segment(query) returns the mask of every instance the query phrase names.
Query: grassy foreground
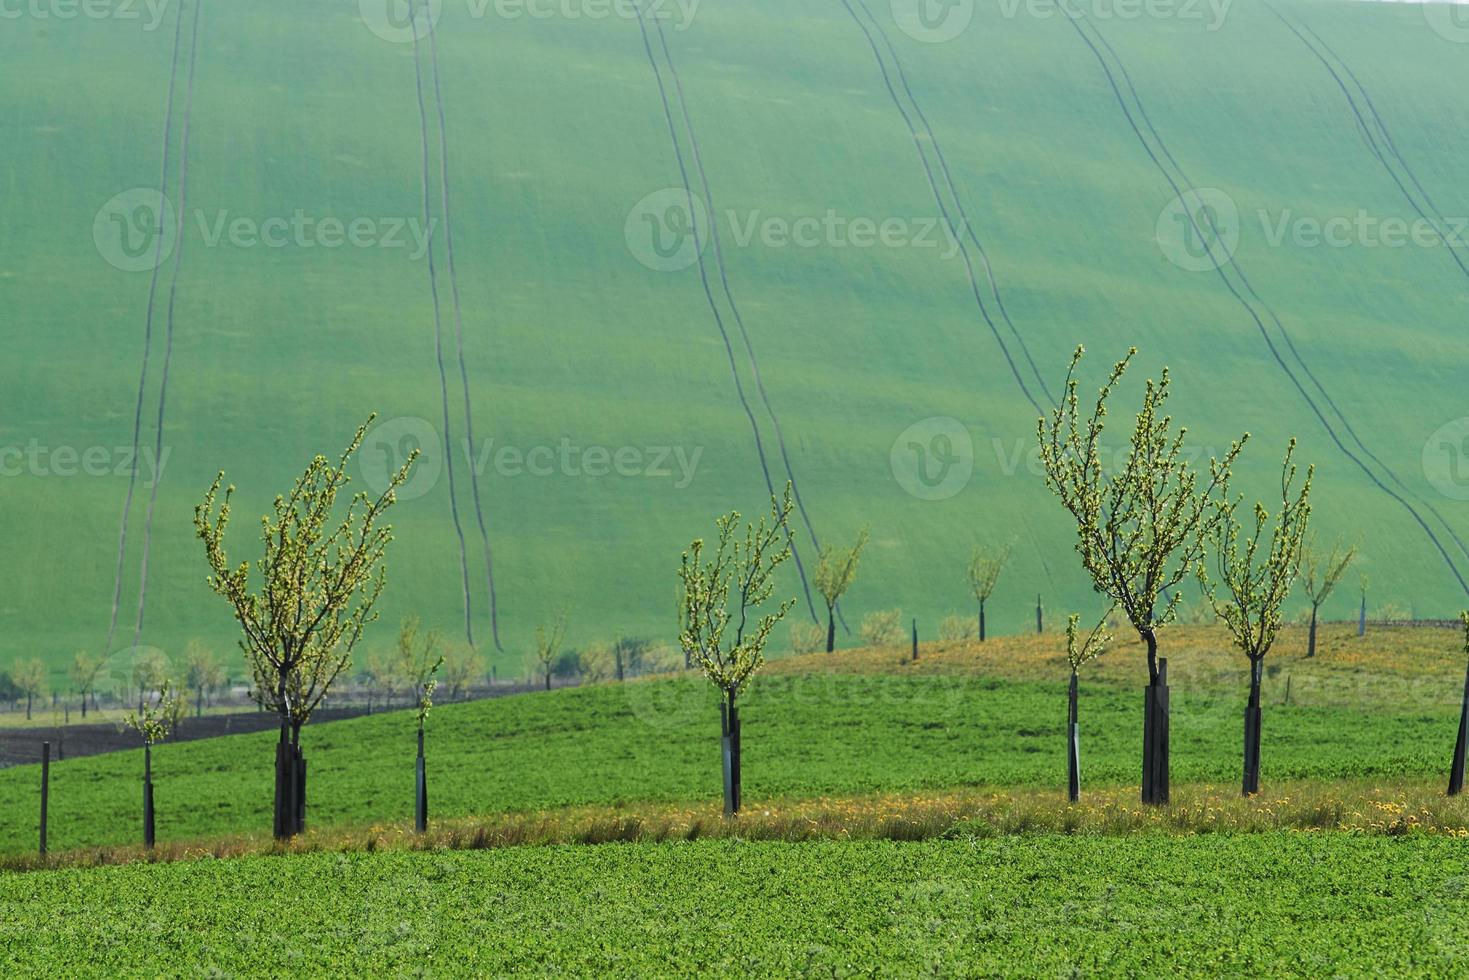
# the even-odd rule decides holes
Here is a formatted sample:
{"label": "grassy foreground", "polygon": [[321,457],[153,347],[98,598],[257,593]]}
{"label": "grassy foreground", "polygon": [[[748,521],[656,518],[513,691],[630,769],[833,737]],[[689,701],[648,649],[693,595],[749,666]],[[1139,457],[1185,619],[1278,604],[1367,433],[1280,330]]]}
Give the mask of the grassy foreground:
{"label": "grassy foreground", "polygon": [[1368,971],[1435,977],[1464,973],[1469,945],[1469,895],[1459,841],[1417,836],[1402,838],[1271,834],[1250,836],[1035,837],[914,843],[870,842],[796,844],[729,841],[363,855],[330,854],[50,872],[0,878],[0,971],[78,975],[155,972],[281,974],[321,973],[346,967],[367,973],[568,973],[580,975],[1008,974],[1361,975]]}

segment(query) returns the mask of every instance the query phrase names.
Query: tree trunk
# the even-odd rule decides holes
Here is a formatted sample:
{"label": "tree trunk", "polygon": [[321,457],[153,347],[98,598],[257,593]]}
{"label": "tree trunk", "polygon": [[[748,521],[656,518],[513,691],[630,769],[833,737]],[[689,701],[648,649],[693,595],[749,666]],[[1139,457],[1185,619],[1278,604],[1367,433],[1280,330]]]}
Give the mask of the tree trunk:
{"label": "tree trunk", "polygon": [[1144,709],[1144,740],[1142,786],[1142,802],[1155,805],[1166,804],[1169,798],[1169,705],[1166,672],[1167,660],[1158,660],[1156,635],[1150,630],[1141,634],[1147,644],[1150,682],[1145,690]]}
{"label": "tree trunk", "polygon": [[1068,799],[1072,802],[1080,802],[1079,739],[1078,701],[1078,674],[1073,670],[1070,679],[1068,694],[1067,750],[1068,756]]}
{"label": "tree trunk", "polygon": [[1359,629],[1358,634],[1359,638],[1365,636],[1367,611],[1366,602],[1366,596],[1364,592],[1361,599],[1359,615]]}
{"label": "tree trunk", "polygon": [[616,677],[617,681],[621,683],[624,679],[624,668],[622,654],[621,643],[614,645],[614,653]]}
{"label": "tree trunk", "polygon": [[1043,627],[1043,614],[1042,597],[1038,593],[1036,607],[1036,626],[1037,634],[1041,634],[1044,632]]}
{"label": "tree trunk", "polygon": [[730,690],[721,704],[721,744],[723,764],[724,811],[727,818],[739,813],[741,801],[741,782],[740,725],[736,704],[736,695]]}
{"label": "tree trunk", "polygon": [[1307,658],[1315,657],[1317,646],[1318,618],[1318,612],[1319,606],[1313,605],[1309,630],[1308,649]]}
{"label": "tree trunk", "polygon": [[204,703],[204,691],[202,685],[198,690],[198,697],[196,705],[196,718],[202,718],[202,714]]}
{"label": "tree trunk", "polygon": [[548,667],[545,673],[545,691],[551,691],[551,671]]}
{"label": "tree trunk", "polygon": [[81,703],[83,720],[85,720],[87,716],[87,694],[84,690],[82,694],[82,699]]}
{"label": "tree trunk", "polygon": [[1448,795],[1453,796],[1461,793],[1464,785],[1466,751],[1469,747],[1469,668],[1466,668],[1466,678],[1463,698],[1461,704],[1461,715],[1452,764]]}
{"label": "tree trunk", "polygon": [[979,640],[982,644],[986,639],[986,599],[980,598],[979,621]]}
{"label": "tree trunk", "polygon": [[1244,718],[1244,737],[1242,793],[1246,797],[1259,793],[1259,779],[1261,744],[1261,688],[1263,665],[1263,658],[1251,658],[1250,691]]}
{"label": "tree trunk", "polygon": [[28,692],[26,700],[26,719],[31,721],[32,703],[32,695]]}
{"label": "tree trunk", "polygon": [[834,608],[829,605],[828,614],[828,626],[826,648],[828,654],[834,652],[835,640],[835,621]]}

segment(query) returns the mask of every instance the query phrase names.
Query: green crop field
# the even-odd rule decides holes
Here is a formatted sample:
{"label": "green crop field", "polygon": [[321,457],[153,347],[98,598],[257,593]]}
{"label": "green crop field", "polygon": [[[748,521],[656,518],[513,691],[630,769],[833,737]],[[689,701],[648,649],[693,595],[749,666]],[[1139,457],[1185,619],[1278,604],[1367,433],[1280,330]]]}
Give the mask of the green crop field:
{"label": "green crop field", "polygon": [[[911,794],[974,787],[1054,790],[1057,806],[1064,795],[1064,680],[1053,639],[939,649],[907,668],[890,652],[876,668],[861,654],[782,660],[754,684],[744,702],[746,799],[756,802],[886,792]],[[703,678],[685,677],[566,689],[435,708],[427,734],[433,815],[450,818],[577,806],[677,802],[713,806],[719,801],[717,701]],[[1280,653],[1278,663],[1292,674],[1292,703],[1283,705],[1285,673],[1271,675],[1264,729],[1263,788],[1289,780],[1361,781],[1385,787],[1442,780],[1451,754],[1463,677],[1444,665],[1454,635],[1445,630],[1426,643],[1374,638],[1373,649],[1354,654],[1332,647],[1313,662]],[[270,831],[273,732],[161,745],[154,753],[159,840],[183,842]],[[404,824],[413,817],[413,714],[402,711],[307,727],[303,742],[310,764],[310,824],[317,828]],[[1170,634],[1176,654],[1172,712],[1172,771],[1178,785],[1238,783],[1244,672],[1216,633],[1196,630]],[[49,842],[54,850],[135,843],[140,837],[140,750],[52,763]],[[1083,773],[1087,789],[1136,786],[1141,718],[1139,659],[1124,649],[1105,658],[1082,685]],[[0,770],[0,851],[17,854],[35,847],[39,770],[33,765]]]}
{"label": "green crop field", "polygon": [[78,975],[153,974],[166,962],[170,972],[270,975],[342,972],[383,974],[758,975],[1083,975],[1458,976],[1469,967],[1469,901],[1459,840],[1274,834],[1249,836],[1074,838],[789,844],[720,842],[379,855],[321,855],[45,872],[0,879],[0,967],[10,972]]}
{"label": "green crop field", "polygon": [[[535,625],[566,612],[572,644],[670,632],[676,556],[723,509],[757,510],[771,486],[794,476],[804,505],[797,544],[808,572],[815,546],[871,524],[874,543],[846,614],[899,606],[927,623],[965,605],[962,566],[973,541],[1015,539],[1017,556],[991,611],[995,630],[1020,631],[1038,591],[1055,610],[1090,602],[1063,520],[1029,461],[1034,419],[1078,342],[1095,352],[1086,375],[1136,343],[1142,374],[1173,366],[1177,413],[1204,449],[1253,432],[1239,488],[1263,494],[1288,436],[1319,466],[1317,524],[1323,537],[1359,540],[1370,563],[1373,602],[1444,617],[1464,605],[1469,559],[1460,416],[1466,288],[1461,256],[1439,243],[1384,244],[1390,222],[1434,220],[1446,237],[1469,204],[1456,164],[1469,152],[1469,65],[1449,23],[1417,5],[1329,2],[1169,6],[1175,16],[1065,18],[1034,4],[984,3],[941,44],[905,3],[763,0],[661,6],[662,17],[533,15],[525,6],[444,1],[417,44],[373,7],[336,0],[132,4],[140,15],[7,18],[0,76],[0,310],[8,343],[0,368],[0,661],[40,655],[59,673],[73,651],[233,643],[229,612],[206,592],[191,510],[218,468],[240,486],[235,555],[250,555],[252,520],[316,452],[335,452],[371,410],[381,415],[357,476],[368,487],[409,447],[428,452],[398,511],[386,620],[409,614],[493,649],[487,550],[492,553],[501,673],[520,672]],[[1216,273],[1185,219],[1205,213],[1233,261]],[[704,225],[676,222],[685,184],[706,201]],[[1350,241],[1317,242],[1310,228],[1345,219]]]}

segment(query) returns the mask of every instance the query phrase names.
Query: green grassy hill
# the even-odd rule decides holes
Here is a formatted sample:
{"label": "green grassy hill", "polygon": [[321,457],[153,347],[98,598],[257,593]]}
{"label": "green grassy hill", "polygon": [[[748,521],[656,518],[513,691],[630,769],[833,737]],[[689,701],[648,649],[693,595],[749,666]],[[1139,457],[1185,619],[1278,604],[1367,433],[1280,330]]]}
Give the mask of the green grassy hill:
{"label": "green grassy hill", "polygon": [[[1320,533],[1360,540],[1371,561],[1374,600],[1445,616],[1465,603],[1469,528],[1458,469],[1460,399],[1467,275],[1448,248],[1270,242],[1280,222],[1469,214],[1455,164],[1467,151],[1465,54],[1410,4],[1238,3],[1218,25],[1209,15],[1072,21],[984,3],[954,39],[928,44],[902,3],[758,0],[699,4],[691,20],[507,16],[450,0],[416,46],[349,3],[301,0],[228,4],[180,0],[160,20],[22,18],[9,24],[1,78],[0,302],[8,344],[0,366],[0,450],[0,535],[0,660],[40,654],[59,668],[74,650],[233,642],[228,612],[205,592],[191,509],[220,467],[239,485],[243,557],[251,521],[314,453],[334,451],[371,410],[385,420],[370,441],[363,481],[412,444],[428,449],[423,478],[399,509],[387,618],[409,613],[490,646],[489,543],[504,671],[517,671],[535,625],[565,609],[574,643],[670,631],[675,556],[722,509],[758,510],[770,483],[795,475],[805,510],[798,543],[809,571],[815,547],[871,523],[875,539],[847,615],[898,605],[928,623],[965,604],[962,564],[973,541],[1017,539],[1017,557],[991,615],[996,630],[1024,629],[1035,592],[1055,610],[1089,604],[1062,517],[1027,463],[1034,418],[1078,342],[1094,350],[1093,370],[1135,343],[1142,373],[1173,366],[1177,411],[1206,448],[1254,432],[1241,484],[1264,494],[1290,435],[1319,466]],[[1217,189],[1238,213],[1238,243],[1223,273],[1183,268],[1204,254],[1170,202],[1190,187]],[[943,215],[973,232],[962,251],[818,232],[815,246],[782,243],[779,229],[832,214],[919,237]],[[685,185],[710,203],[701,264],[691,258],[671,204]],[[152,256],[145,230],[160,178],[183,235]],[[118,543],[133,445],[169,453],[154,499],[150,467],[133,483],[124,548]],[[433,220],[433,274],[408,229]],[[465,460],[466,386],[481,473]],[[983,772],[967,747],[946,762],[967,777]],[[1204,195],[1203,220],[1231,223],[1219,196]],[[445,711],[449,720],[515,710],[488,706]],[[577,692],[546,699],[564,706],[616,695]],[[650,220],[662,222],[669,259],[653,251]],[[937,491],[915,477],[916,450],[924,459]],[[358,220],[357,244],[333,244]]]}

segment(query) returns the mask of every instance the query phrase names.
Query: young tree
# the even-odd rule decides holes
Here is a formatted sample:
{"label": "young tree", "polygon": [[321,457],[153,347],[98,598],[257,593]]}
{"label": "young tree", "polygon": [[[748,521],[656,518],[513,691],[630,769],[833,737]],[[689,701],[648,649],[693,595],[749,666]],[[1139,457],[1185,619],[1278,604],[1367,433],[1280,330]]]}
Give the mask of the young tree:
{"label": "young tree", "polygon": [[1369,577],[1364,573],[1360,573],[1359,578],[1360,600],[1358,630],[1358,637],[1365,637],[1367,621],[1367,597],[1369,586]]}
{"label": "young tree", "polygon": [[[712,557],[706,560],[704,539],[694,539],[680,563],[680,646],[721,693],[721,728],[725,814],[739,813],[741,796],[741,747],[737,700],[765,660],[763,652],[773,629],[795,603],[795,598],[777,602],[773,610],[762,614],[775,595],[775,571],[790,558],[789,520],[793,507],[792,486],[788,483],[781,499],[771,498],[771,511],[756,524],[745,524],[742,540],[739,534],[741,515],[736,511],[716,519],[717,537]],[[727,635],[733,624],[733,638]]]}
{"label": "young tree", "polygon": [[557,671],[561,644],[564,640],[565,628],[565,620],[562,616],[548,631],[544,626],[538,625],[536,631],[536,660],[544,679],[545,690],[550,692],[552,685],[552,677]]}
{"label": "young tree", "polygon": [[986,623],[986,604],[993,593],[1001,575],[1011,556],[1012,550],[1010,545],[997,549],[975,548],[967,569],[967,577],[969,586],[979,605],[978,621],[980,642],[984,642],[987,636]]}
{"label": "young tree", "polygon": [[103,659],[83,651],[78,651],[74,656],[73,662],[69,670],[69,676],[74,687],[81,699],[82,719],[87,717],[89,699],[95,700],[95,690],[99,675],[104,665]]}
{"label": "young tree", "polygon": [[168,737],[177,725],[183,710],[183,702],[169,680],[165,679],[158,684],[155,696],[150,693],[145,695],[137,711],[129,713],[123,720],[124,725],[138,733],[144,742],[145,758],[143,809],[144,817],[144,844],[150,850],[155,844],[155,818],[153,785],[151,775],[151,752],[154,745]]}
{"label": "young tree", "polygon": [[13,664],[11,672],[11,681],[19,693],[26,700],[26,719],[31,720],[33,699],[45,695],[48,687],[48,672],[43,662],[38,659],[16,659]]}
{"label": "young tree", "polygon": [[896,645],[902,630],[902,612],[898,608],[873,612],[864,617],[859,629],[859,634],[867,646],[877,648],[884,648]]}
{"label": "young tree", "polygon": [[836,548],[829,544],[822,546],[814,576],[815,583],[826,603],[828,614],[826,653],[833,653],[835,645],[835,611],[838,603],[854,581],[861,553],[869,539],[869,530],[865,527],[860,530],[852,547],[848,549]]}
{"label": "young tree", "polygon": [[1227,478],[1222,485],[1213,543],[1218,585],[1213,582],[1203,561],[1196,570],[1205,598],[1216,615],[1229,626],[1235,645],[1246,655],[1250,665],[1250,690],[1245,711],[1242,792],[1246,797],[1259,792],[1261,729],[1261,686],[1264,660],[1276,639],[1283,621],[1281,610],[1296,581],[1311,513],[1310,496],[1315,467],[1310,467],[1298,491],[1294,489],[1297,472],[1294,457],[1296,442],[1292,439],[1282,469],[1280,506],[1273,517],[1260,502],[1254,505],[1254,532],[1242,540],[1244,529],[1236,513],[1241,499],[1231,497]]}
{"label": "young tree", "polygon": [[1111,606],[1084,640],[1080,641],[1078,627],[1080,619],[1079,613],[1068,616],[1067,637],[1067,655],[1070,671],[1068,690],[1068,799],[1072,802],[1080,801],[1079,741],[1079,670],[1087,663],[1103,654],[1112,638],[1107,628],[1108,621],[1116,606]]}
{"label": "young tree", "polygon": [[374,652],[367,655],[361,673],[368,689],[369,706],[369,715],[372,711],[374,695],[380,696],[384,705],[391,707],[392,700],[397,691],[400,679],[395,656],[380,652]]}
{"label": "young tree", "polygon": [[1076,548],[1096,590],[1117,605],[1147,647],[1149,685],[1145,693],[1143,802],[1168,802],[1168,720],[1166,662],[1158,659],[1157,631],[1174,618],[1181,595],[1171,591],[1194,570],[1220,517],[1212,502],[1248,437],[1234,443],[1223,460],[1211,459],[1209,479],[1203,489],[1183,447],[1187,428],[1174,429],[1172,417],[1163,414],[1172,381],[1166,367],[1159,382],[1148,379],[1122,470],[1112,475],[1104,466],[1100,443],[1105,427],[1108,401],[1136,353],[1135,349],[1114,365],[1089,417],[1081,415],[1075,374],[1085,350],[1078,346],[1071,361],[1062,402],[1037,428],[1046,483],[1076,520],[1078,540]]}
{"label": "young tree", "polygon": [[462,699],[467,696],[470,685],[477,679],[482,679],[486,672],[486,659],[467,645],[454,645],[447,650],[444,656],[443,677],[450,699]]}
{"label": "young tree", "polygon": [[231,564],[225,545],[234,488],[229,486],[220,502],[221,472],[195,511],[195,527],[210,567],[209,587],[229,602],[243,633],[241,645],[254,678],[255,695],[262,707],[279,715],[280,726],[275,786],[275,835],[284,839],[305,830],[305,762],[300,749],[300,732],[336,681],[350,666],[353,650],[377,614],[375,608],[386,583],[385,553],[393,533],[384,518],[417,458],[415,450],[378,497],[362,492],[353,495],[340,522],[333,525],[338,495],[349,482],[348,468],[375,416],[360,428],[335,464],[322,455],[311,461],[288,495],[276,497],[272,514],[261,518],[262,557],[257,566],[258,591],[252,591],[251,563]]}
{"label": "young tree", "polygon": [[1331,595],[1357,556],[1358,550],[1355,546],[1347,547],[1338,542],[1333,545],[1329,553],[1324,553],[1317,548],[1314,536],[1305,546],[1303,561],[1304,574],[1302,580],[1311,605],[1307,658],[1315,657],[1317,647],[1319,610]]}
{"label": "young tree", "polygon": [[[1465,778],[1466,749],[1469,749],[1469,665],[1466,665],[1466,674],[1457,739],[1452,761],[1448,795],[1452,796],[1459,795],[1463,789]],[[1464,652],[1469,659],[1469,610],[1460,614],[1464,629]]]}
{"label": "young tree", "polygon": [[416,787],[415,800],[416,828],[421,834],[427,830],[428,808],[424,746],[425,724],[433,702],[433,696],[438,685],[437,675],[444,663],[444,657],[439,653],[440,637],[436,631],[431,631],[420,638],[420,622],[416,617],[404,620],[400,629],[398,651],[398,670],[414,695],[416,704],[417,732]]}
{"label": "young tree", "polygon": [[162,686],[169,678],[170,664],[166,655],[160,650],[150,648],[140,652],[132,662],[131,675],[132,690],[137,694],[138,711],[142,710],[145,700]]}
{"label": "young tree", "polygon": [[185,683],[188,689],[194,692],[196,697],[196,717],[201,716],[208,696],[214,692],[225,683],[225,672],[214,652],[199,641],[190,641],[185,654]]}

